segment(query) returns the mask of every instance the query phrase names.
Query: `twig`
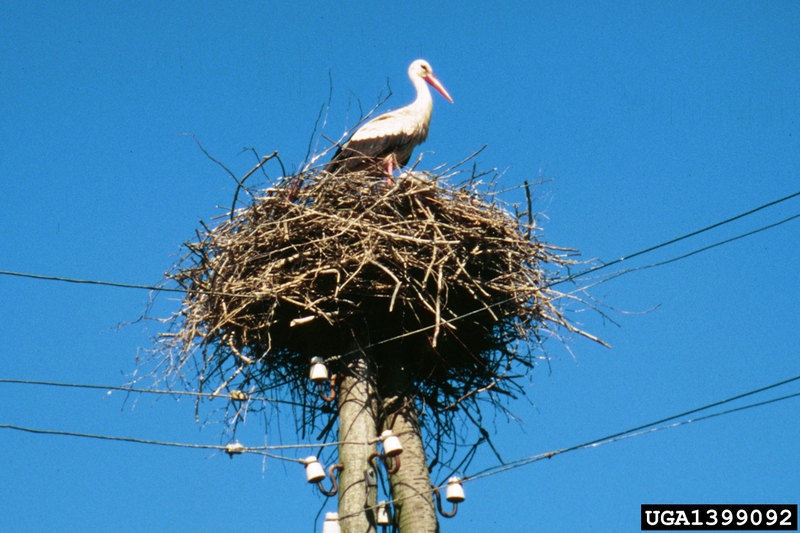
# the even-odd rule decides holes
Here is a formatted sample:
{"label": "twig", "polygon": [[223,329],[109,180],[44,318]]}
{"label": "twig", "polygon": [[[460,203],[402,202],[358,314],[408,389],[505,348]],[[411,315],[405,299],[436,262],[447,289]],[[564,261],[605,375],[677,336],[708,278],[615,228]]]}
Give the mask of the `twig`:
{"label": "twig", "polygon": [[263,156],[260,162],[244,176],[241,180],[237,180],[237,187],[235,191],[231,208],[230,213],[230,220],[232,221],[235,213],[234,209],[237,201],[239,192],[243,187],[246,180],[256,171],[260,168],[268,161],[273,158],[278,157],[278,152],[276,149],[272,154],[267,156]]}

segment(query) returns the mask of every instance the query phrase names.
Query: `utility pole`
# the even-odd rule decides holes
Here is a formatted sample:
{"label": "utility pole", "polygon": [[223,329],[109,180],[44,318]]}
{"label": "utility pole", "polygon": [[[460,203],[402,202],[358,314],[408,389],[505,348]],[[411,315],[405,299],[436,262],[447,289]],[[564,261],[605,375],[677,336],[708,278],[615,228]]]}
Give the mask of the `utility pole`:
{"label": "utility pole", "polygon": [[425,451],[413,396],[413,386],[395,354],[389,353],[382,358],[386,363],[379,376],[382,405],[381,431],[390,429],[399,437],[403,448],[401,468],[389,477],[394,505],[394,520],[400,533],[435,533],[439,531],[430,478]]}
{"label": "utility pole", "polygon": [[345,370],[339,374],[339,461],[343,466],[339,480],[339,522],[342,533],[376,533],[377,475],[373,467],[383,464],[378,460],[371,464],[368,457],[377,450],[376,443],[378,433],[389,430],[400,439],[402,446],[401,467],[389,476],[394,508],[394,521],[400,533],[438,533],[438,524],[424,446],[415,406],[412,385],[404,368],[397,362],[399,358],[388,347],[372,348],[380,351],[381,368],[379,373],[367,353],[355,346],[342,362]]}
{"label": "utility pole", "polygon": [[344,370],[339,375],[338,405],[339,409],[339,460],[343,467],[340,474],[338,511],[342,533],[376,533],[374,510],[377,503],[377,475],[369,461],[370,454],[376,451],[377,421],[377,396],[375,382],[374,367],[366,354],[355,341],[353,348],[343,361]]}
{"label": "utility pole", "polygon": [[400,533],[438,533],[438,525],[429,473],[419,425],[413,401],[406,396],[389,399],[393,403],[399,404],[397,411],[392,415],[384,419],[384,429],[390,429],[399,436],[403,448],[402,459],[402,466],[397,472],[389,477],[392,490],[392,497],[396,502],[394,508],[396,524]]}

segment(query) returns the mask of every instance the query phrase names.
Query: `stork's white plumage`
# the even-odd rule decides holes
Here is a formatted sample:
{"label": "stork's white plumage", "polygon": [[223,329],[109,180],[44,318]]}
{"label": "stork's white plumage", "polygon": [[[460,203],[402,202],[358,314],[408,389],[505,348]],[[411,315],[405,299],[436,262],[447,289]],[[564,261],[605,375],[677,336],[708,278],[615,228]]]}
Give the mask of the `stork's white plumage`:
{"label": "stork's white plumage", "polygon": [[332,173],[342,169],[346,172],[369,170],[376,170],[391,177],[395,167],[407,165],[415,147],[424,142],[427,137],[433,104],[428,84],[433,87],[452,103],[452,99],[440,82],[433,74],[433,70],[427,61],[419,59],[413,62],[408,69],[408,75],[416,89],[417,97],[410,105],[379,116],[360,127],[337,151],[331,160],[326,166],[325,170]]}

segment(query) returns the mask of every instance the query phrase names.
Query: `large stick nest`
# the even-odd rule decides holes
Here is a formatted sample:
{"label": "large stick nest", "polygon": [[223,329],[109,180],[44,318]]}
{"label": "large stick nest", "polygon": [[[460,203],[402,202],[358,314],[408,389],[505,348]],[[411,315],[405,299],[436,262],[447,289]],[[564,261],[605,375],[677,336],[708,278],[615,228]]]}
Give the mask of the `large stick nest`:
{"label": "large stick nest", "polygon": [[[180,312],[173,321],[173,331],[164,337],[171,371],[185,379],[187,363],[197,371],[201,390],[223,394],[241,390],[251,395],[278,388],[303,408],[297,419],[304,430],[328,426],[335,412],[321,401],[308,377],[309,359],[321,355],[335,374],[343,356],[356,347],[369,349],[377,367],[403,368],[416,389],[418,401],[432,411],[439,435],[454,432],[452,413],[483,391],[491,395],[515,393],[516,379],[536,361],[530,350],[540,342],[542,334],[563,326],[571,329],[553,302],[560,296],[548,286],[567,261],[562,252],[539,241],[530,211],[513,217],[494,197],[467,182],[456,188],[443,177],[417,172],[405,174],[392,184],[361,172],[338,176],[323,172],[302,174],[284,181],[284,186],[267,191],[214,228],[200,233],[198,242],[187,244],[190,252],[169,276],[187,291]],[[510,371],[517,362],[524,371],[512,377]]]}

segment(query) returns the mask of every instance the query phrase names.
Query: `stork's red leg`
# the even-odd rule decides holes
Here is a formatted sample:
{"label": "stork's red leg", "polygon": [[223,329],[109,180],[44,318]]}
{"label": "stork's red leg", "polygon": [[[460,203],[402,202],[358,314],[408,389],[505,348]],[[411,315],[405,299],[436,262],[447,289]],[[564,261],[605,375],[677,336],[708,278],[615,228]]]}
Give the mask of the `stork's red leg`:
{"label": "stork's red leg", "polygon": [[395,163],[395,157],[393,153],[386,161],[386,182],[389,187],[394,186],[393,174]]}

